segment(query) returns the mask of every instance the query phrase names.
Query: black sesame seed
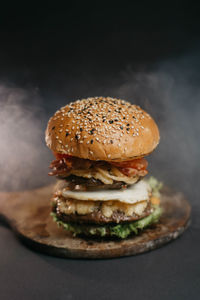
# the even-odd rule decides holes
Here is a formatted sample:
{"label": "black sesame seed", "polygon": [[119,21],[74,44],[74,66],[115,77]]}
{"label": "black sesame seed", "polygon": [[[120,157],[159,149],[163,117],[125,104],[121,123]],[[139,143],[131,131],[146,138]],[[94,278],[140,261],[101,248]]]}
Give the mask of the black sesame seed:
{"label": "black sesame seed", "polygon": [[121,127],[119,128],[123,130],[123,126],[119,126]]}
{"label": "black sesame seed", "polygon": [[106,119],[103,119],[103,121],[104,123]]}
{"label": "black sesame seed", "polygon": [[82,130],[84,129],[80,128],[80,132],[84,131]]}
{"label": "black sesame seed", "polygon": [[91,139],[90,143],[93,144],[93,139]]}
{"label": "black sesame seed", "polygon": [[78,140],[78,135],[75,135],[75,139]]}
{"label": "black sesame seed", "polygon": [[66,131],[66,138],[69,134],[68,131],[67,133]]}
{"label": "black sesame seed", "polygon": [[113,120],[109,120],[109,123],[112,124],[113,122]]}
{"label": "black sesame seed", "polygon": [[131,130],[129,129],[131,128],[126,128],[127,131]]}
{"label": "black sesame seed", "polygon": [[94,128],[90,130],[90,133],[92,136],[95,130]]}
{"label": "black sesame seed", "polygon": [[126,126],[130,126],[129,122]]}
{"label": "black sesame seed", "polygon": [[125,119],[125,117],[122,118]]}
{"label": "black sesame seed", "polygon": [[119,120],[117,119],[113,120],[116,122]]}
{"label": "black sesame seed", "polygon": [[134,115],[132,118],[136,119],[136,117]]}

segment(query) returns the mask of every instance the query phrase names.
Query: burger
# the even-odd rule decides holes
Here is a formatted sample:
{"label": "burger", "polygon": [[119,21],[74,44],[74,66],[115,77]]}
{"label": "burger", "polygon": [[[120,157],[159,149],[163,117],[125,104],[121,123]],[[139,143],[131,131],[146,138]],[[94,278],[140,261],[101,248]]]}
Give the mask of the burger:
{"label": "burger", "polygon": [[48,175],[57,177],[57,181],[52,199],[52,215],[54,220],[66,230],[75,236],[79,235],[91,237],[125,238],[132,234],[137,234],[152,224],[159,221],[161,210],[158,190],[161,186],[154,178],[146,179],[148,162],[145,158],[155,149],[159,142],[159,130],[153,118],[146,112],[138,106],[119,99],[108,97],[92,97],[75,101],[61,108],[49,120],[45,134],[46,144],[52,151],[55,158],[50,165],[51,171]]}

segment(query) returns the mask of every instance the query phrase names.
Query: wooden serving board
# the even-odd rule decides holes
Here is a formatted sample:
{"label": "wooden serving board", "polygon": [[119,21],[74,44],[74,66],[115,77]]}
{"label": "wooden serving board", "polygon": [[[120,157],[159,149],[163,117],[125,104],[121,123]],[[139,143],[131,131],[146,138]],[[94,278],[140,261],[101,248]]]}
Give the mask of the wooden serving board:
{"label": "wooden serving board", "polygon": [[74,237],[63,229],[58,227],[53,221],[50,212],[51,207],[50,202],[53,187],[52,185],[29,191],[6,193],[0,193],[0,215],[10,226],[20,239],[33,249],[51,255],[61,257],[96,259],[103,258],[109,258],[134,255],[155,249],[175,239],[182,234],[189,224],[191,210],[190,206],[181,193],[176,193],[166,188],[162,192],[161,202],[164,212],[159,223],[151,226],[151,228],[145,230],[137,236],[132,236],[124,240],[104,240],[86,239]]}

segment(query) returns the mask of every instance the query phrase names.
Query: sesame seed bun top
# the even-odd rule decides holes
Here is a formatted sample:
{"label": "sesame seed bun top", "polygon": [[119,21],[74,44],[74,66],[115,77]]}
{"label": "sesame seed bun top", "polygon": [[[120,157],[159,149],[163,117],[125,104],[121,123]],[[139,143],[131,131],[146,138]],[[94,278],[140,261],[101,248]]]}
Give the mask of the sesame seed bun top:
{"label": "sesame seed bun top", "polygon": [[93,160],[118,161],[129,160],[149,154],[155,149],[159,142],[159,131],[155,122],[150,115],[139,107],[123,100],[107,97],[92,97],[86,99],[78,100],[67,105],[56,112],[53,117],[49,120],[46,131],[46,142],[48,147],[53,151],[58,153],[71,155],[77,157]]}

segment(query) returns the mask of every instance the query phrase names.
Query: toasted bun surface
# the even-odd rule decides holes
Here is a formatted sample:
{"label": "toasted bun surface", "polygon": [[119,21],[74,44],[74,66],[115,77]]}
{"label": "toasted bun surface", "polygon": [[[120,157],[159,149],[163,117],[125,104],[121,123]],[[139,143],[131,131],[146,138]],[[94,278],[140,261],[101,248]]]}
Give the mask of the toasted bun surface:
{"label": "toasted bun surface", "polygon": [[155,122],[150,115],[139,107],[123,100],[107,97],[94,97],[75,101],[57,111],[53,117],[49,120],[46,132],[46,142],[48,147],[53,151],[58,153],[71,155],[77,157],[93,160],[118,161],[124,161],[147,155],[155,149],[159,142],[159,131]]}

